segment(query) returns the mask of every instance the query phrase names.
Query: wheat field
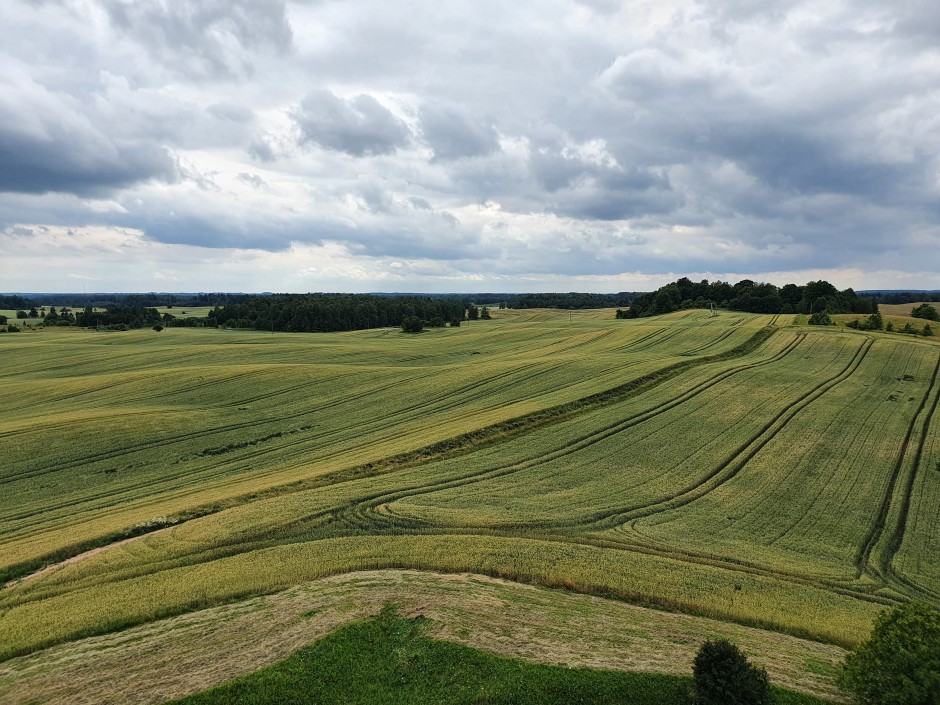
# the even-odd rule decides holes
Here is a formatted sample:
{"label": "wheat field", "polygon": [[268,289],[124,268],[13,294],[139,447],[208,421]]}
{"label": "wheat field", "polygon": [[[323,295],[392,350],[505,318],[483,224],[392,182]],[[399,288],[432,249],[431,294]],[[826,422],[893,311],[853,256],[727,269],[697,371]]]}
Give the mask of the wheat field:
{"label": "wheat field", "polygon": [[612,311],[493,311],[494,319],[410,336],[390,329],[319,335],[188,329],[99,333],[65,328],[0,337],[4,401],[0,415],[0,567],[9,583],[0,592],[0,659],[9,660],[59,644],[280,591],[340,573],[395,569],[479,574],[605,596],[849,647],[867,635],[873,617],[886,606],[912,597],[940,603],[940,419],[937,415],[940,345],[924,338],[801,326],[793,317],[687,311],[649,319],[614,320]]}

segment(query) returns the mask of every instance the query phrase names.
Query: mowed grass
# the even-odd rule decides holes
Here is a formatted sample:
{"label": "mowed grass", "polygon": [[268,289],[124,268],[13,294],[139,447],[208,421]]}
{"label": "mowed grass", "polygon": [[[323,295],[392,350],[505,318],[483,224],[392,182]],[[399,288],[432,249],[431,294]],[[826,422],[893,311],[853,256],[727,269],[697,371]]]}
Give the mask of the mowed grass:
{"label": "mowed grass", "polygon": [[[427,638],[425,619],[402,619],[388,609],[374,619],[348,625],[276,665],[204,693],[176,701],[178,705],[236,704],[241,705],[274,705],[288,701],[296,703],[354,703],[399,702],[436,704],[504,703],[549,705],[556,703],[670,705],[688,702],[689,679],[676,676],[554,667],[497,657],[471,648]],[[823,701],[795,693],[777,692],[777,702],[815,704]]]}
{"label": "mowed grass", "polygon": [[936,527],[940,498],[936,415],[940,345],[884,334],[789,326],[792,318],[692,311],[636,321],[616,321],[597,312],[506,312],[490,320],[410,337],[392,329],[320,336],[177,329],[106,334],[53,330],[1,341],[5,388],[14,392],[0,416],[0,440],[10,461],[0,472],[0,543],[4,568],[14,571],[119,535],[141,522],[178,525],[0,590],[0,660],[68,641],[268,593],[334,574],[388,568],[477,573],[596,594],[775,630],[847,646],[864,638],[880,608],[911,596],[940,603]]}
{"label": "mowed grass", "polygon": [[475,575],[383,570],[346,573],[299,585],[287,590],[170,618],[111,634],[83,639],[0,664],[0,701],[14,705],[30,702],[109,702],[115,705],[159,702],[195,693],[272,665],[350,621],[372,617],[391,602],[403,616],[427,618],[427,636],[469,646],[491,654],[550,665],[689,676],[695,652],[706,638],[729,638],[767,668],[773,683],[823,698],[839,698],[833,677],[844,654],[840,648],[717,621],[642,608],[624,602],[530,586]]}

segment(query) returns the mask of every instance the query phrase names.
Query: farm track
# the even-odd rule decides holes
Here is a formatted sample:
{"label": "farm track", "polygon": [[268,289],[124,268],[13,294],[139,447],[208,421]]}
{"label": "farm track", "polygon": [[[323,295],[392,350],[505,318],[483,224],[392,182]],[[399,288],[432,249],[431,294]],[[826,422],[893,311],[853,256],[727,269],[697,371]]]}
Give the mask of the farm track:
{"label": "farm track", "polygon": [[837,374],[823,381],[794,401],[762,426],[760,430],[746,442],[739,445],[726,460],[699,481],[651,504],[627,508],[616,512],[607,512],[597,515],[590,523],[597,528],[611,528],[624,531],[627,523],[687,505],[713,491],[737,475],[740,471],[767,443],[799,413],[831,389],[850,377],[861,364],[874,342],[868,338],[859,348],[845,367]]}
{"label": "farm track", "polygon": [[680,356],[693,356],[706,350],[722,342],[734,334],[737,331],[732,330],[721,333],[717,338],[711,341],[680,353]]}
{"label": "farm track", "polygon": [[668,327],[663,327],[629,342],[621,346],[616,347],[611,350],[614,352],[622,352],[628,350],[657,336],[659,336],[670,330]]}
{"label": "farm track", "polygon": [[[915,483],[922,461],[924,449],[930,427],[940,401],[940,392],[937,388],[938,375],[940,371],[940,357],[938,357],[929,385],[909,426],[894,468],[875,523],[867,537],[857,561],[858,577],[863,573],[896,582],[919,595],[940,600],[940,592],[920,586],[905,576],[893,566],[893,561],[903,542]],[[918,419],[927,407],[931,394],[935,398],[924,416],[910,469],[905,478],[897,519],[888,537],[884,554],[872,565],[871,554],[881,538],[893,503],[895,488],[902,474],[913,434],[916,428]]]}
{"label": "farm track", "polygon": [[[378,431],[393,425],[396,419],[432,408],[437,413],[462,406],[490,395],[486,385],[497,385],[527,369],[534,372],[513,379],[513,384],[518,385],[563,367],[566,361],[544,367],[544,360],[511,369],[487,379],[484,384],[474,386],[468,395],[462,390],[456,393],[448,393],[398,410],[357,429],[356,436]],[[258,422],[247,421],[240,424],[229,424],[193,432],[82,458],[50,468],[31,470],[28,474],[10,475],[0,478],[0,485],[19,480],[29,479],[50,473],[63,471],[93,462],[112,460],[147,449],[253,426]],[[279,442],[276,447],[257,449],[247,455],[243,453],[237,458],[240,463],[272,453],[281,453],[292,446],[307,445],[315,440],[319,445],[347,432],[345,429],[338,429],[311,439],[298,439],[292,442]],[[73,499],[58,505],[45,504],[43,514],[66,508],[73,510],[78,505],[104,498],[119,498],[123,495],[132,496],[135,491],[152,483],[148,477],[139,484],[122,487],[120,496],[108,488],[96,495],[84,498],[78,504]],[[361,393],[336,399],[313,410],[319,412],[335,406],[352,403],[399,386],[400,382],[396,381],[379,387],[372,387]],[[299,391],[321,381],[317,379],[268,393],[240,399],[232,404],[250,404],[279,395]],[[566,351],[596,342],[612,333],[608,330],[589,339],[566,345],[556,352]],[[231,465],[232,459],[226,458],[218,463],[200,470],[200,476],[211,476],[214,468]],[[473,409],[465,413],[429,427],[433,428],[477,414]],[[265,418],[265,424],[296,420],[299,415]],[[7,516],[9,520],[22,520],[35,516],[35,511]],[[390,438],[381,437],[361,447],[366,448],[380,445]],[[164,475],[161,479],[174,481],[189,473],[185,472],[173,475]],[[342,452],[317,457],[319,461],[329,460]],[[433,407],[443,400],[445,404]]]}
{"label": "farm track", "polygon": [[[348,429],[339,429],[328,434],[322,434],[315,439],[302,438],[292,441],[280,441],[272,447],[259,447],[247,452],[241,451],[237,458],[223,457],[219,462],[201,466],[196,477],[187,468],[172,474],[163,473],[160,478],[161,484],[173,483],[173,487],[180,489],[220,478],[254,471],[254,462],[266,455],[278,454],[283,462],[285,452],[296,445],[301,452],[313,442],[321,443],[326,438],[348,433]],[[66,520],[74,516],[76,509],[81,507],[86,511],[105,509],[124,499],[133,501],[141,488],[152,487],[152,478],[144,477],[139,483],[124,486],[118,491],[107,487],[95,494],[78,500],[74,498],[54,504],[45,503],[41,510],[30,510],[7,516],[8,521],[30,521],[41,514],[47,522],[53,521],[57,512],[63,512],[62,518]],[[395,428],[394,417],[410,414],[443,398],[449,402],[442,408],[446,410],[466,404],[468,400],[487,397],[487,391],[477,386],[469,398],[459,399],[451,395],[429,400],[382,418],[373,424],[372,431]],[[359,445],[364,450],[379,446],[395,437],[396,433],[390,433]],[[431,425],[428,430],[448,425],[455,420],[476,416],[474,409]],[[11,540],[30,528],[28,524],[20,528],[9,527],[2,534],[6,540]],[[563,365],[559,363],[547,369],[537,370],[518,381],[524,382]],[[342,455],[345,451],[339,450],[316,458],[320,463]],[[138,451],[139,446],[135,449],[109,453],[105,460]],[[203,432],[187,434],[186,440],[220,431],[215,428]],[[326,406],[349,403],[352,398],[343,397]],[[299,417],[279,417],[265,422],[295,419]],[[377,390],[372,388],[358,397],[368,396]],[[76,466],[88,462],[86,458],[74,461]],[[535,362],[524,368],[533,368],[545,363]],[[504,374],[517,374],[521,368],[516,368]],[[163,445],[168,441],[159,441],[150,445]],[[93,505],[98,500],[105,500],[103,504]],[[230,425],[222,429],[226,431],[236,426]],[[364,429],[359,426],[356,436]],[[62,470],[61,465],[53,471]],[[252,426],[251,422],[242,425]]]}
{"label": "farm track", "polygon": [[[480,386],[472,389],[470,395],[462,398],[457,394],[442,395],[396,411],[369,424],[357,427],[356,434],[371,433],[395,427],[395,420],[402,416],[409,415],[443,400],[446,404],[433,410],[439,412],[462,406],[468,402],[487,397],[489,393]],[[343,434],[349,433],[349,429],[338,429],[312,438],[302,438],[291,441],[282,441],[272,447],[256,447],[253,451],[241,452],[236,459],[225,457],[217,463],[202,466],[198,474],[203,480],[213,475],[212,471],[231,466],[235,462],[245,464],[270,454],[282,454],[291,447],[308,446],[314,441],[319,445]],[[4,520],[13,521],[28,519],[40,513],[48,516],[56,510],[67,509],[70,516],[77,508],[100,499],[108,499],[107,507],[125,498],[133,499],[141,488],[152,485],[152,479],[146,478],[137,484],[123,486],[118,494],[112,488],[105,488],[95,495],[87,496],[78,501],[73,499],[57,504],[45,504],[40,512],[33,511],[7,515]],[[158,446],[227,431],[231,429],[254,426],[257,422],[247,422],[241,425],[230,424],[170,440],[156,441],[149,445]],[[323,405],[319,410],[356,401],[376,393],[396,387],[400,383],[396,382],[377,388],[373,387],[363,393],[341,398],[332,403]],[[164,484],[170,482],[177,486],[176,480],[192,475],[191,469],[183,469],[176,474],[162,472],[160,480]],[[541,360],[490,378],[487,382],[499,382],[500,378],[516,374],[522,369],[531,369],[545,365]],[[558,368],[567,363],[558,363],[546,369],[537,369],[515,381],[524,383],[535,377]],[[99,457],[94,460],[114,459],[121,456],[138,452],[140,446]],[[361,450],[378,446],[394,437],[386,435],[360,445]],[[346,449],[340,448],[316,459],[322,462],[344,454]],[[471,410],[464,414],[452,417],[428,428],[432,428],[476,414]],[[301,414],[267,419],[266,423],[300,419]],[[72,462],[76,467],[90,462],[87,456]],[[0,485],[18,479],[23,477],[0,478]],[[59,466],[46,472],[58,472],[69,467]],[[290,389],[297,390],[309,385],[301,384]],[[271,396],[253,397],[253,401]]]}
{"label": "farm track", "polygon": [[[772,546],[783,540],[795,529],[803,526],[811,507],[807,506],[807,512],[791,521],[789,525],[781,527],[766,544]],[[846,445],[851,449],[855,449],[856,456],[860,456],[864,449],[864,443],[860,442],[856,443],[856,439],[862,435],[864,429],[869,426],[871,418],[878,413],[878,408],[872,408],[864,421],[858,424],[854,435]],[[752,506],[738,518],[745,519],[752,514],[762,512],[762,502]],[[791,467],[784,477],[780,479],[780,483],[787,481],[792,473],[797,470]],[[834,416],[825,427],[826,433],[837,422]]]}
{"label": "farm track", "polygon": [[[775,333],[774,329],[764,328],[752,334],[751,338],[741,344],[736,348],[717,355],[670,365],[656,372],[653,372],[634,381],[619,385],[611,389],[593,394],[582,399],[566,403],[537,412],[536,417],[548,414],[547,423],[555,422],[555,416],[561,411],[561,417],[567,418],[570,413],[562,409],[579,409],[585,405],[594,406],[601,404],[605,405],[620,398],[626,393],[633,393],[637,391],[637,382],[643,389],[661,384],[679,372],[698,365],[718,361],[724,356],[737,357],[755,350],[765,343]],[[517,422],[511,419],[496,425],[503,426],[515,427]],[[191,437],[205,435],[201,432],[185,435]],[[529,418],[531,414],[519,418],[522,419]],[[487,429],[481,429],[485,436]],[[250,425],[250,421],[240,426]],[[545,421],[536,423],[541,426]]]}
{"label": "farm track", "polygon": [[[796,349],[805,338],[805,334],[799,333],[790,344],[772,358],[727,370],[656,406],[642,411],[577,438],[554,450],[536,455],[513,464],[481,473],[475,472],[462,477],[441,482],[417,486],[393,493],[368,498],[355,509],[354,514],[361,519],[353,524],[360,529],[375,528],[369,521],[369,512],[384,504],[419,495],[462,486],[466,486],[487,480],[505,476],[573,454],[668,411],[695,397],[727,379],[741,372],[779,361]],[[526,523],[529,528],[538,524]],[[420,527],[425,523],[417,520]]]}

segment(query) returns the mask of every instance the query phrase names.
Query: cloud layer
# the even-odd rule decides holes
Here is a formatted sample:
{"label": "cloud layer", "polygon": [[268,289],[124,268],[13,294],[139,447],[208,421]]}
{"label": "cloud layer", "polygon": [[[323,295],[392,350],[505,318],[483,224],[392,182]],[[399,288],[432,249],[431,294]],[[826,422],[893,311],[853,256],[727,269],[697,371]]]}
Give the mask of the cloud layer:
{"label": "cloud layer", "polygon": [[[676,275],[830,277],[845,286],[938,286],[927,272],[940,271],[940,10],[926,0],[889,5],[871,0],[728,2],[677,0],[662,2],[435,3],[88,0],[70,2],[13,0],[0,30],[0,240],[17,247],[22,266],[3,265],[2,290],[67,289],[81,277],[96,277],[101,289],[424,290],[643,289]],[[121,242],[130,280],[100,267],[101,242]],[[69,258],[50,258],[40,247],[52,234]],[[243,264],[279,262],[284,271]]]}

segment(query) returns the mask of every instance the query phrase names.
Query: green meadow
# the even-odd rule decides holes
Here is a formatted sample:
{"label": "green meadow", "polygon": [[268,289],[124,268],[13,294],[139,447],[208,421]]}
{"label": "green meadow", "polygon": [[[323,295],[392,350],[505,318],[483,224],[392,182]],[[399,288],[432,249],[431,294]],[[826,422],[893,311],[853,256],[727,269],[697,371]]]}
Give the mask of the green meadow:
{"label": "green meadow", "polygon": [[[90,659],[100,641],[131,632],[149,644],[164,625],[301,589],[316,591],[335,578],[383,571],[496,578],[511,585],[645,610],[669,619],[676,638],[693,645],[708,637],[686,620],[695,619],[766,635],[752,643],[755,661],[770,660],[779,641],[788,639],[799,668],[779,669],[794,690],[835,700],[833,658],[821,661],[813,648],[846,649],[866,637],[879,610],[912,597],[940,604],[940,384],[940,344],[929,338],[801,325],[796,317],[692,310],[646,319],[614,320],[612,311],[493,311],[494,319],[410,335],[391,328],[335,334],[293,334],[187,328],[105,332],[53,328],[0,337],[0,454],[0,574],[0,700],[35,684],[30,664],[43,663],[42,674],[64,674],[78,653]],[[260,659],[234,670],[204,671],[157,698],[132,690],[122,702],[158,702],[195,693],[274,663]],[[675,674],[651,658],[601,664],[601,668]],[[377,612],[394,597],[378,582],[355,599]],[[491,643],[473,643],[485,652],[553,664],[548,649],[506,654]],[[554,634],[559,647],[572,639],[602,642],[602,633]],[[507,610],[491,610],[485,618],[497,634]],[[426,610],[441,602],[443,591],[427,589]],[[141,673],[162,668],[142,651]],[[40,701],[69,701],[68,691],[52,691]],[[471,598],[480,587],[468,580],[458,590]],[[521,644],[534,638],[531,629],[512,637]],[[629,627],[609,619],[611,633]],[[453,616],[439,616],[444,632]]]}

